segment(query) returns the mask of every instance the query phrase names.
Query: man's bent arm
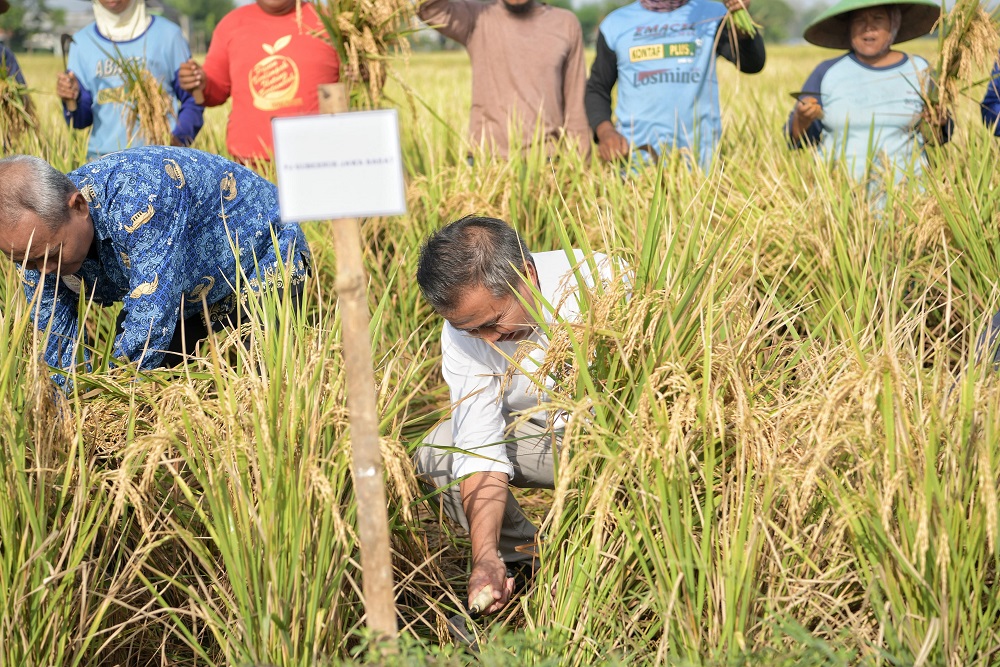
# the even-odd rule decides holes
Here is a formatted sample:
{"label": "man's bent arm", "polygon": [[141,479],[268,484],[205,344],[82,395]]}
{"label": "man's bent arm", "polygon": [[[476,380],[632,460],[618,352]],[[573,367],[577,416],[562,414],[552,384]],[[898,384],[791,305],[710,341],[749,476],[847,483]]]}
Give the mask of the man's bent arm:
{"label": "man's bent arm", "polygon": [[492,587],[495,603],[483,611],[493,613],[504,607],[510,597],[511,587],[507,580],[505,565],[498,555],[499,537],[508,495],[508,475],[497,472],[482,472],[473,474],[461,482],[460,487],[464,509],[469,523],[472,548],[472,571],[470,575],[468,594],[471,601],[487,585]]}
{"label": "man's bent arm", "polygon": [[719,31],[717,54],[737,66],[740,72],[751,74],[758,73],[763,69],[766,59],[765,46],[762,35],[758,29],[753,37],[742,35],[737,31],[736,50],[734,54],[732,33],[728,24],[725,20]]}
{"label": "man's bent arm", "polygon": [[479,14],[486,5],[476,1],[464,0],[427,0],[419,5],[418,14],[421,20],[447,37],[461,44],[466,45],[475,27]]}

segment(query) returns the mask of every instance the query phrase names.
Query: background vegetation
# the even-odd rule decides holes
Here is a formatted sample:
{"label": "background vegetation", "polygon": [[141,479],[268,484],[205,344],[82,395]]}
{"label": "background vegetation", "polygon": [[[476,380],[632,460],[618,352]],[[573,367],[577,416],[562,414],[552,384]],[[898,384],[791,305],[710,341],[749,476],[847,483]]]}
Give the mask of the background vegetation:
{"label": "background vegetation", "polygon": [[[464,595],[464,539],[427,509],[408,464],[408,454],[447,406],[439,369],[439,324],[421,300],[412,276],[419,240],[444,222],[474,211],[511,220],[537,252],[577,246],[623,258],[635,271],[629,301],[616,286],[591,294],[583,328],[556,324],[546,368],[559,382],[553,401],[572,415],[560,456],[556,491],[526,498],[545,520],[540,574],[531,590],[497,619],[475,628],[484,664],[541,665],[629,664],[991,665],[1000,663],[997,488],[1000,463],[1000,388],[992,366],[977,360],[976,340],[998,303],[997,142],[979,122],[976,90],[963,103],[953,144],[933,150],[926,180],[890,191],[884,210],[871,207],[863,189],[811,152],[789,152],[779,131],[795,91],[828,50],[772,48],[763,74],[745,78],[721,64],[725,132],[717,161],[708,173],[691,172],[677,159],[623,181],[615,169],[565,153],[550,162],[537,150],[504,162],[480,154],[469,168],[464,141],[470,83],[464,54],[416,55],[388,88],[402,116],[410,214],[365,221],[364,228],[403,647],[399,664],[464,664],[478,658],[450,642],[445,622]],[[0,665],[314,665],[366,660],[363,622],[334,278],[336,265],[324,223],[306,225],[317,263],[302,315],[293,315],[267,295],[248,313],[249,350],[232,337],[205,345],[204,357],[181,371],[88,373],[66,401],[53,392],[17,276],[8,264],[0,279],[0,625]],[[23,63],[43,120],[39,132],[14,139],[13,149],[42,155],[66,171],[83,161],[86,136],[65,130],[52,92],[59,59],[27,56]],[[114,312],[91,308],[86,316],[98,370],[107,362]],[[211,110],[197,147],[223,153],[226,109]],[[932,42],[907,45],[926,53]]]}

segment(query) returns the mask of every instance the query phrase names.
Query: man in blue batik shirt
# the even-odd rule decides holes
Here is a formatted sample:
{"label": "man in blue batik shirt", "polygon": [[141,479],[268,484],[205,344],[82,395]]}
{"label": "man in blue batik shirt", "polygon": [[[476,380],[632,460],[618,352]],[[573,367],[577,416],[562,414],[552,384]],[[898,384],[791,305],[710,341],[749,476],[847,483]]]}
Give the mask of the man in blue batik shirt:
{"label": "man in blue batik shirt", "polygon": [[275,284],[296,297],[308,272],[310,252],[300,226],[280,221],[276,188],[254,172],[218,156],[183,148],[151,146],[116,152],[64,175],[39,158],[20,155],[0,160],[0,251],[21,266],[26,294],[30,302],[42,290],[31,310],[40,331],[51,327],[44,358],[51,366],[71,371],[81,358],[77,308],[81,298],[103,306],[123,304],[113,354],[142,368],[176,365],[211,330],[227,325],[246,292]]}

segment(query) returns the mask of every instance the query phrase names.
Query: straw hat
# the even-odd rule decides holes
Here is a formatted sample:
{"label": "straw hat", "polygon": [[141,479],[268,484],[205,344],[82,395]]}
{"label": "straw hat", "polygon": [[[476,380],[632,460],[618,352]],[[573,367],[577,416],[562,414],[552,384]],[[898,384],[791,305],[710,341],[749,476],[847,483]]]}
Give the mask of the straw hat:
{"label": "straw hat", "polygon": [[849,30],[850,15],[853,11],[875,7],[897,5],[901,11],[900,29],[893,43],[901,43],[924,35],[930,32],[940,15],[940,3],[936,0],[907,0],[892,2],[881,0],[841,0],[837,4],[827,9],[808,26],[804,33],[805,40],[818,46],[839,49],[851,49]]}

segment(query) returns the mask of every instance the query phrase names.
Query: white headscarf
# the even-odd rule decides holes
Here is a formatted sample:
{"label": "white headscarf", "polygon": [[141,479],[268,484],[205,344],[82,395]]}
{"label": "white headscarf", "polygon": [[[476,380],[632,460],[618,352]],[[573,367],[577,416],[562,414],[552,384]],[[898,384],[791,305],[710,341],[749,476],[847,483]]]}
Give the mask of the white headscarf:
{"label": "white headscarf", "polygon": [[98,0],[91,0],[97,26],[100,33],[111,40],[118,42],[131,40],[142,35],[153,19],[147,15],[145,0],[132,0],[130,5],[120,14],[116,14],[103,7]]}

